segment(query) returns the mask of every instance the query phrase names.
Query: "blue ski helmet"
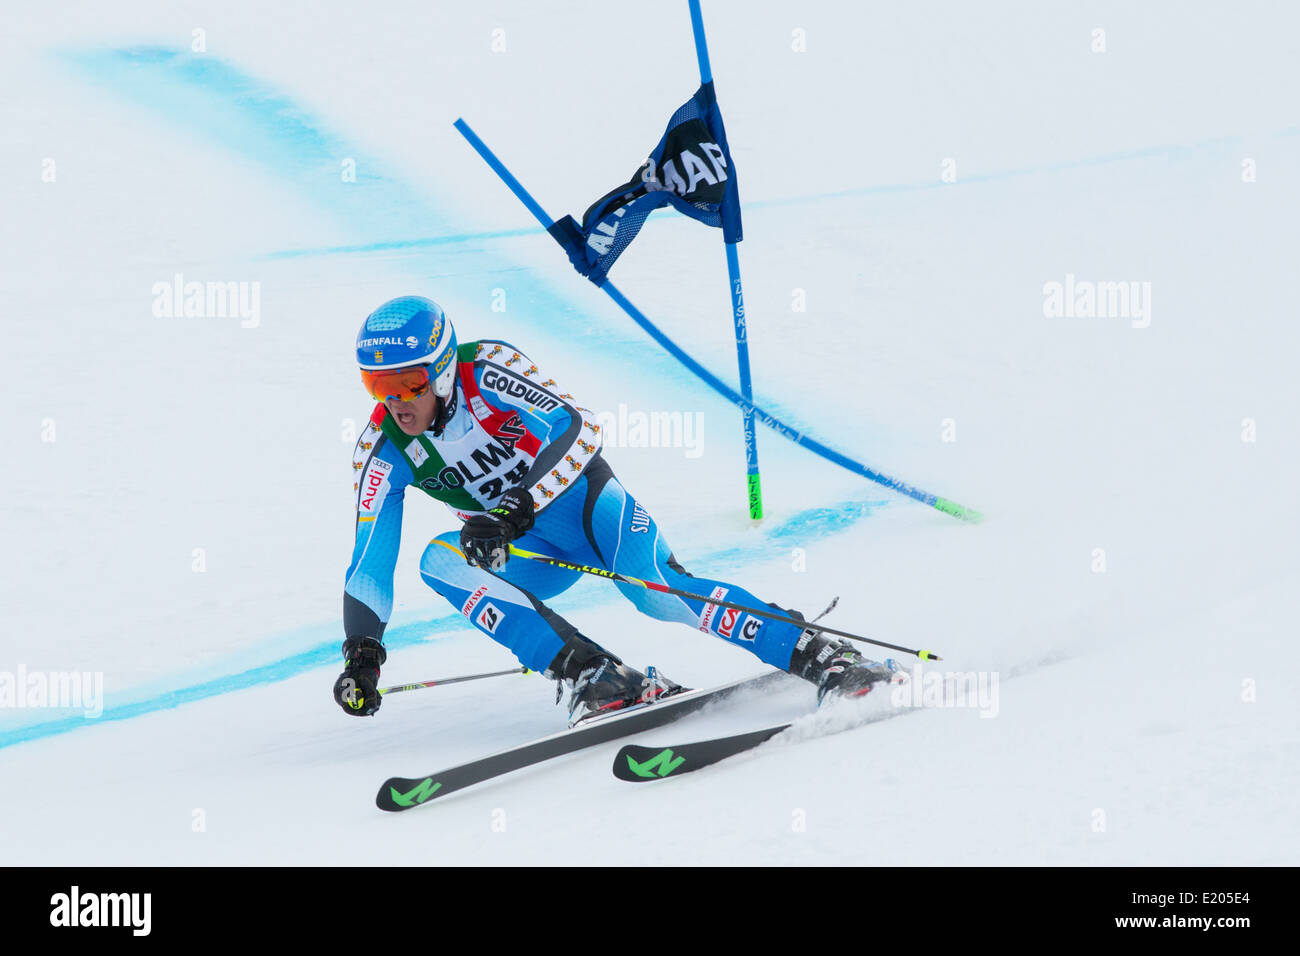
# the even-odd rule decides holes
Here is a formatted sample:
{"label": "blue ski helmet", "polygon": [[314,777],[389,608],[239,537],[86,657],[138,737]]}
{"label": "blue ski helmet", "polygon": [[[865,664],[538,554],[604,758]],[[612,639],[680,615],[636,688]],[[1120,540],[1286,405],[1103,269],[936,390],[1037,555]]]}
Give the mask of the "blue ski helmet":
{"label": "blue ski helmet", "polygon": [[376,371],[428,364],[435,395],[443,399],[448,399],[453,390],[457,366],[456,359],[457,341],[453,327],[438,304],[427,298],[418,296],[403,296],[384,303],[368,316],[359,331],[356,344],[358,365],[363,370]]}

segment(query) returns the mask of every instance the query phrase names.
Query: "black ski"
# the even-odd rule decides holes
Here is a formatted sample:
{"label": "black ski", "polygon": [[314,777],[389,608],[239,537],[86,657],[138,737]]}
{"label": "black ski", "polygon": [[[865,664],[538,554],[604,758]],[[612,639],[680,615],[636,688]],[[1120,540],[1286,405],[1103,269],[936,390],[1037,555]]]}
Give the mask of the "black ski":
{"label": "black ski", "polygon": [[756,747],[792,725],[785,724],[729,737],[708,740],[665,748],[658,748],[630,745],[621,748],[614,760],[613,774],[620,779],[631,782],[641,782],[684,774],[710,765]]}
{"label": "black ski", "polygon": [[[615,776],[627,782],[641,782],[676,776],[706,767],[755,748],[792,726],[792,722],[728,737],[706,740],[669,747],[623,746],[615,757],[612,769]],[[859,720],[828,732],[838,733],[888,719],[910,711],[914,708],[902,708],[866,715]]]}
{"label": "black ski", "polygon": [[380,787],[375,803],[381,810],[397,812],[420,806],[453,792],[498,776],[566,754],[670,723],[741,690],[756,689],[787,677],[784,672],[775,671],[712,688],[683,692],[656,702],[616,712],[610,716],[591,718],[575,727],[493,755],[418,778],[390,778]]}

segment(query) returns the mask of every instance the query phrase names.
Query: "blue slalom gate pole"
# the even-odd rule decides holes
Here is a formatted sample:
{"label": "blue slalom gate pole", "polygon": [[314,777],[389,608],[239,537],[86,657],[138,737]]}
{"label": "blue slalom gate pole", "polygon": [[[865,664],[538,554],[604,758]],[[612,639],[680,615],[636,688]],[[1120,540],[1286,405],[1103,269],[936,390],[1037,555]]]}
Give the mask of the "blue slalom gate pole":
{"label": "blue slalom gate pole", "polygon": [[[745,399],[705,368],[659,329],[606,278],[599,286],[617,304],[648,334],[676,359],[717,392],[761,423],[772,428],[786,438],[845,469],[960,519],[978,522],[983,517],[979,512],[950,500],[930,493],[872,469],[799,432]],[[549,229],[554,221],[463,119],[459,117],[453,125],[489,166],[545,228]]]}
{"label": "blue slalom gate pole", "polygon": [[[743,400],[743,421],[747,476],[747,494],[750,519],[757,520],[763,518],[762,497],[752,399],[752,386],[747,339],[747,323],[736,243],[724,241],[735,332],[741,396]],[[700,0],[688,0],[700,76],[702,85],[713,82],[700,4]]]}

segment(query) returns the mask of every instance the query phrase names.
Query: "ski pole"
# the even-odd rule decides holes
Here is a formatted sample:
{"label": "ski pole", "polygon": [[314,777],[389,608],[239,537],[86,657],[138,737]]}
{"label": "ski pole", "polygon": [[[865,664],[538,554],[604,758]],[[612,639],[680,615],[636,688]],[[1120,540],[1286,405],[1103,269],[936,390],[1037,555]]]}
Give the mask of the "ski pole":
{"label": "ski pole", "polygon": [[393,686],[379,689],[381,695],[449,684],[512,674],[526,674],[531,672],[526,666],[513,669],[442,679],[424,681]]}
{"label": "ski pole", "polygon": [[875,640],[774,612],[697,594],[601,568],[575,564],[522,549],[511,544],[509,551],[513,555],[570,570],[579,571],[610,580],[634,585],[672,595],[749,613],[753,615],[796,625],[802,628],[813,628],[818,631],[916,656],[923,660],[940,661],[941,657],[930,650],[910,648]]}

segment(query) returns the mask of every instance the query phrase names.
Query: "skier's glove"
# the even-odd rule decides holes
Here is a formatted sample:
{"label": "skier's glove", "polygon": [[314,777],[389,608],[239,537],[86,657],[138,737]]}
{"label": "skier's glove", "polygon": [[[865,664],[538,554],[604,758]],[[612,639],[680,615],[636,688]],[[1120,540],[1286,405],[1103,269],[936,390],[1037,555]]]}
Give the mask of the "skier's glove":
{"label": "skier's glove", "polygon": [[496,506],[484,514],[467,519],[461,531],[460,544],[468,564],[498,571],[504,567],[509,556],[509,547],[511,542],[533,528],[535,504],[529,490],[520,486],[506,491]]}
{"label": "skier's glove", "polygon": [[382,698],[378,691],[380,668],[386,659],[386,650],[380,641],[371,637],[349,637],[343,644],[345,667],[335,684],[333,690],[335,700],[347,714],[355,716],[368,716],[374,714],[380,706]]}

